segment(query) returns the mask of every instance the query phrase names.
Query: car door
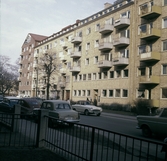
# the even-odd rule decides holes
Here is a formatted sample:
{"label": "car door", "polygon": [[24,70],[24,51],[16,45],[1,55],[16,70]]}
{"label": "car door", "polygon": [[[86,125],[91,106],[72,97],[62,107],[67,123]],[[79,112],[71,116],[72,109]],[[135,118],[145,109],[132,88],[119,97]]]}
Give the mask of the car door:
{"label": "car door", "polygon": [[164,109],[164,110],[162,114],[158,119],[157,122],[158,126],[156,127],[157,131],[158,134],[167,135],[167,109]]}

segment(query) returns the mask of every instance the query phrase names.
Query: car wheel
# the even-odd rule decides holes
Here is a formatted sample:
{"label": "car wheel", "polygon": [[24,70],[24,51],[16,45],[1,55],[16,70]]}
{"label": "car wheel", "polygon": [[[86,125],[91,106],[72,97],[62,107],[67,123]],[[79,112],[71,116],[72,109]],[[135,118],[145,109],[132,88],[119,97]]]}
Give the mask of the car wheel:
{"label": "car wheel", "polygon": [[102,113],[98,113],[97,116],[100,116],[101,114]]}
{"label": "car wheel", "polygon": [[86,109],[84,113],[87,117],[89,115],[89,111],[87,110]]}
{"label": "car wheel", "polygon": [[143,136],[147,137],[151,137],[152,133],[149,127],[145,125],[145,126],[142,127],[142,132]]}

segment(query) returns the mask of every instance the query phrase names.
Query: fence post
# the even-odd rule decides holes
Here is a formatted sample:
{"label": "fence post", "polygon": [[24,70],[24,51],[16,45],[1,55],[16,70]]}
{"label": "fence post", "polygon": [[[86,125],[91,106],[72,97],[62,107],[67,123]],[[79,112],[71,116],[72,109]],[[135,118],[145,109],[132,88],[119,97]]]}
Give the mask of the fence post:
{"label": "fence post", "polygon": [[92,133],[91,140],[91,144],[90,157],[90,161],[93,161],[93,157],[94,145],[94,139],[95,133],[95,129],[96,128],[92,127]]}
{"label": "fence post", "polygon": [[20,119],[18,118],[20,118],[21,110],[21,106],[16,104],[14,108],[14,115],[12,115],[12,132],[18,132],[19,128],[19,123]]}
{"label": "fence post", "polygon": [[48,128],[48,117],[45,117],[49,115],[49,111],[44,109],[40,109],[38,115],[39,118],[38,123],[37,133],[36,146],[39,147],[44,147],[45,144],[43,140],[45,139],[46,132]]}

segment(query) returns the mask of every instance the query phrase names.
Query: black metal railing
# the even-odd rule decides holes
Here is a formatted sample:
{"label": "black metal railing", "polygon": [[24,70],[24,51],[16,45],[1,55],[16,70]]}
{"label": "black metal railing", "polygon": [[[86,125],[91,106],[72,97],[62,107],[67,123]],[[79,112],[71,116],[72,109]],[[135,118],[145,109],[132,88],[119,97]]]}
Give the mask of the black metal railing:
{"label": "black metal railing", "polygon": [[70,128],[67,123],[67,126],[61,126],[52,128],[48,128],[44,141],[45,142],[45,146],[51,150],[64,156],[70,160],[74,160],[97,161],[165,161],[165,153],[161,151],[162,147],[164,144],[157,141],[152,141],[131,136],[99,128],[81,124],[74,124],[74,127]]}
{"label": "black metal railing", "polygon": [[[42,117],[37,116],[40,120],[33,116],[28,118],[22,115],[14,114],[0,113],[0,147],[22,146],[21,147],[39,146],[39,141],[46,148],[54,152],[63,156],[69,160],[86,161],[167,161],[166,154],[165,152],[161,152],[163,146],[165,146],[164,142],[153,141],[141,138],[139,138],[119,133],[87,125],[77,123],[69,126],[68,122],[64,122],[60,125],[55,124],[53,125],[49,124],[49,128],[48,125],[50,117],[46,116]],[[45,119],[45,121],[41,123],[41,119]],[[43,131],[40,130],[41,126],[43,127]],[[43,139],[41,139],[41,135],[44,135]]]}

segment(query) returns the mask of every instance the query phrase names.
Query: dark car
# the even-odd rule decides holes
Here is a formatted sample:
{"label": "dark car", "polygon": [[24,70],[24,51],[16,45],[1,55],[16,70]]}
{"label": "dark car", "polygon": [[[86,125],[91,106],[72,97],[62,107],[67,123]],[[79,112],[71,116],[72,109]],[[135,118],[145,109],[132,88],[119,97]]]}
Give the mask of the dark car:
{"label": "dark car", "polygon": [[4,97],[2,102],[0,102],[0,111],[3,112],[14,112],[14,108],[17,103],[18,105],[19,98],[15,97]]}
{"label": "dark car", "polygon": [[3,100],[3,95],[0,95],[0,102],[4,101]]}
{"label": "dark car", "polygon": [[26,114],[27,115],[32,114],[34,108],[40,108],[41,105],[38,100],[37,102],[37,99],[31,98],[20,98],[18,102],[18,103],[21,107],[21,114]]}

